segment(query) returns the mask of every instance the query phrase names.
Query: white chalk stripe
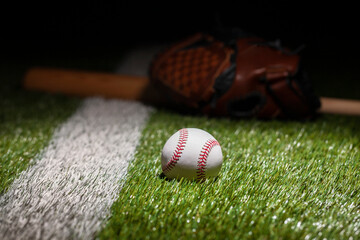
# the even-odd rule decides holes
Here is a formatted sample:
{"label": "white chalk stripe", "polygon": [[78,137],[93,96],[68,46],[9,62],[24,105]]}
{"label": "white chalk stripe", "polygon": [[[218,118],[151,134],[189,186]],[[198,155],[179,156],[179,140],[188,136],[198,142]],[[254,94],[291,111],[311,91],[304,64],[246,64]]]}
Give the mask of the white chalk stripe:
{"label": "white chalk stripe", "polygon": [[5,194],[0,197],[0,239],[92,239],[109,215],[111,205],[117,197],[127,171],[128,163],[132,159],[142,131],[151,110],[152,109],[136,102],[105,100],[98,98],[91,98],[84,101],[83,105],[56,131],[52,140],[49,145],[35,161],[34,165],[22,173],[13,183]]}

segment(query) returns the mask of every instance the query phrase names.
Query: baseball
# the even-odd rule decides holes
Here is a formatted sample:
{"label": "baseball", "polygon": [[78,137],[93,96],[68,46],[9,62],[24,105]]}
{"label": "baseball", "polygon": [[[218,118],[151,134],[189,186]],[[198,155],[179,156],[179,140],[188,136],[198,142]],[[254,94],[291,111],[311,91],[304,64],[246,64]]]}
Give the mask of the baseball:
{"label": "baseball", "polygon": [[168,139],[163,148],[162,153],[162,169],[165,176],[170,179],[176,178],[177,179],[186,178],[192,180],[196,180],[201,181],[211,177],[216,177],[220,171],[223,160],[223,157],[220,145],[216,139],[209,133],[203,130],[195,128],[185,128],[179,130]]}

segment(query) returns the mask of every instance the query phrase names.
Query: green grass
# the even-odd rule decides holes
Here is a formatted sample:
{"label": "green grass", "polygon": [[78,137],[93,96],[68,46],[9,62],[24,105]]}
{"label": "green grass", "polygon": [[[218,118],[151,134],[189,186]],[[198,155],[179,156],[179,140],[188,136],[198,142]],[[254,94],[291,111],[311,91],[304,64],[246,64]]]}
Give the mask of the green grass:
{"label": "green grass", "polygon": [[[303,123],[271,121],[265,122],[250,120],[207,119],[203,117],[182,116],[163,111],[159,111],[153,115],[145,130],[135,158],[130,167],[127,179],[117,201],[112,208],[112,215],[106,226],[98,236],[102,239],[183,239],[196,238],[219,239],[341,239],[360,236],[360,135],[359,118],[351,117],[324,116],[316,121]],[[218,179],[199,183],[187,181],[167,181],[161,177],[160,154],[165,141],[175,132],[182,127],[195,127],[203,129],[215,136],[222,146],[224,162]]]}
{"label": "green grass", "polygon": [[22,81],[27,70],[36,66],[86,70],[99,71],[110,71],[114,69],[123,49],[116,49],[110,52],[65,52],[54,51],[44,52],[38,52],[34,48],[34,53],[21,56],[14,55],[8,56],[0,56],[0,169],[0,194],[4,192],[17,175],[22,171],[28,167],[31,161],[48,143],[56,127],[72,114],[79,104],[81,99],[72,97],[68,97],[43,93],[26,91],[22,86]]}
{"label": "green grass", "polygon": [[18,73],[14,74],[10,71],[5,71],[1,69],[0,104],[0,194],[4,192],[19,173],[28,167],[31,162],[41,151],[47,144],[51,137],[55,128],[74,112],[79,103],[78,99],[52,95],[41,93],[37,93],[24,91],[14,79],[19,79]]}

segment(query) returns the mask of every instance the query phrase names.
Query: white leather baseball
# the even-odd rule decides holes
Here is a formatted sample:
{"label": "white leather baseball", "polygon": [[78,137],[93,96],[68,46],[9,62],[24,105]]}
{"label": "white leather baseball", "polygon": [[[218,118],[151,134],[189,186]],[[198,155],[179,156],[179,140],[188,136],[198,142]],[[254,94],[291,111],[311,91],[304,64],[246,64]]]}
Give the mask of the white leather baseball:
{"label": "white leather baseball", "polygon": [[166,177],[170,179],[174,178],[178,179],[185,178],[192,180],[203,180],[210,177],[216,177],[220,171],[223,160],[222,152],[220,145],[212,135],[203,130],[195,128],[185,128],[178,131],[169,138],[165,144],[162,151],[162,170]]}

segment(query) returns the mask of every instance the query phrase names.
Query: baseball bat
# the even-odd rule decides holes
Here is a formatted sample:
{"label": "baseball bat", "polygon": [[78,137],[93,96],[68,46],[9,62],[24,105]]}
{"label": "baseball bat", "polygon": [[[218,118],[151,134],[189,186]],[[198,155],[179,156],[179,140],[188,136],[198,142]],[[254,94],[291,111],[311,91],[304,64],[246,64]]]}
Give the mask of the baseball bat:
{"label": "baseball bat", "polygon": [[[59,93],[84,97],[89,96],[100,96],[108,98],[116,98],[128,100],[137,100],[152,104],[167,104],[166,100],[161,93],[156,90],[150,83],[148,77],[92,72],[58,69],[36,68],[31,68],[25,75],[23,84],[26,89],[44,91],[52,93]],[[349,100],[333,98],[320,97],[321,106],[318,112],[328,114],[336,114],[360,116],[360,101],[356,100]]]}
{"label": "baseball bat", "polygon": [[107,98],[117,98],[127,100],[134,100],[141,101],[152,104],[165,104],[166,102],[162,96],[150,83],[149,78],[141,76],[123,75],[106,73],[71,70],[46,68],[31,68],[25,75],[23,83],[24,89],[43,91],[51,93],[60,93],[70,95],[83,97],[92,96],[101,96]]}

